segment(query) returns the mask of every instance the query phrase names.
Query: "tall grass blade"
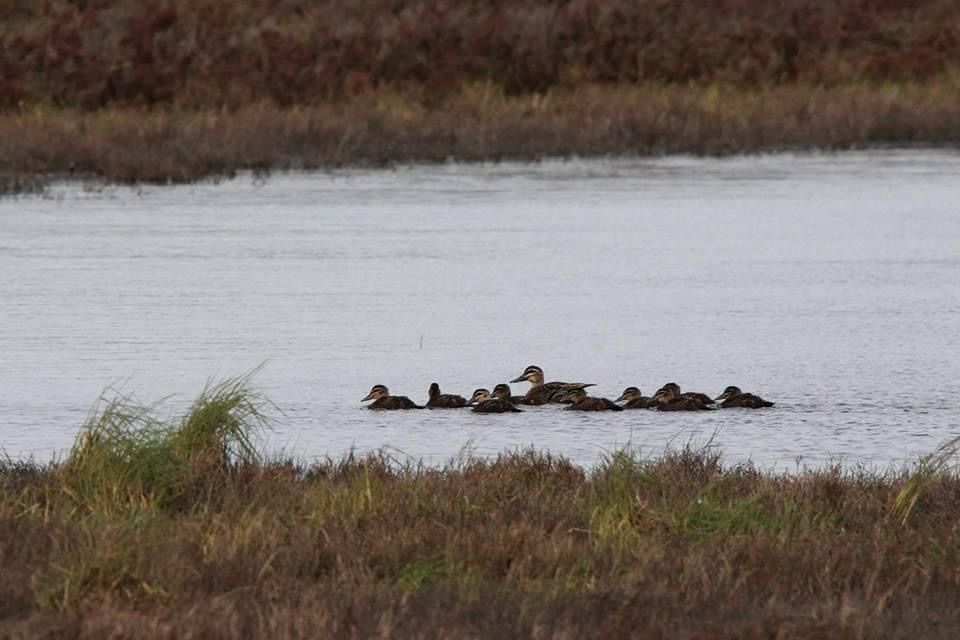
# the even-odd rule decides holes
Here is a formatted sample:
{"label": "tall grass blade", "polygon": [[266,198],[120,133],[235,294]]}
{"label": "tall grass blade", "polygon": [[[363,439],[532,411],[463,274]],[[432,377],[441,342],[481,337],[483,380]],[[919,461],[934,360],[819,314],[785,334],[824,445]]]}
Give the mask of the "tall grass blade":
{"label": "tall grass blade", "polygon": [[906,525],[910,515],[922,494],[926,491],[935,479],[956,465],[951,463],[960,451],[960,435],[942,444],[931,454],[920,461],[917,468],[907,480],[895,499],[891,514],[902,526]]}

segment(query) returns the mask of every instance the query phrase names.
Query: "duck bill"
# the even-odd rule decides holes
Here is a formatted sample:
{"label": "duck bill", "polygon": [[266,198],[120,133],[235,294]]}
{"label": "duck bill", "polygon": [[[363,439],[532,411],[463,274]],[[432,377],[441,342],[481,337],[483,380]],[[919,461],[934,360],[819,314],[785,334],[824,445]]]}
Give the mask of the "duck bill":
{"label": "duck bill", "polygon": [[515,383],[522,382],[526,379],[522,376],[521,376],[509,381],[511,382],[509,383]]}
{"label": "duck bill", "polygon": [[616,402],[620,402],[626,400],[626,394],[623,394],[615,400],[613,401]]}
{"label": "duck bill", "polygon": [[365,402],[372,399],[372,392],[371,392],[361,400],[361,402]]}
{"label": "duck bill", "polygon": [[728,392],[722,394],[713,400],[716,402],[721,402],[725,400],[731,396],[732,395]]}

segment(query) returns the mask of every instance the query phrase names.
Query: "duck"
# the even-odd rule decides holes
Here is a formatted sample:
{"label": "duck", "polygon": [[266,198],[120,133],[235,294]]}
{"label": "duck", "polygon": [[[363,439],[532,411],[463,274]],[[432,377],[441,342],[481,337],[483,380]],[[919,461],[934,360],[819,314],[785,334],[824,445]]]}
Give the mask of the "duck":
{"label": "duck", "polygon": [[527,381],[532,385],[525,395],[525,404],[534,405],[540,405],[550,403],[569,403],[569,393],[573,390],[596,386],[592,383],[580,383],[554,382],[544,383],[545,377],[541,367],[534,365],[529,365],[520,376],[510,381],[512,383]]}
{"label": "duck", "polygon": [[438,408],[461,408],[467,406],[467,401],[463,396],[452,394],[442,394],[438,383],[435,382],[430,385],[428,393],[429,397],[426,407],[431,409]]}
{"label": "duck", "polygon": [[524,405],[528,404],[526,396],[516,396],[512,395],[512,391],[508,384],[504,383],[501,383],[494,386],[492,393],[492,397],[505,400],[515,405]]}
{"label": "duck", "polygon": [[523,412],[510,402],[501,398],[491,397],[489,391],[483,387],[475,390],[470,399],[469,404],[473,406],[473,411],[479,413],[494,413]]}
{"label": "duck", "polygon": [[668,382],[660,389],[665,389],[675,393],[680,398],[692,398],[706,405],[711,405],[715,403],[714,399],[707,394],[695,392],[682,392],[680,386],[674,382]]}
{"label": "duck", "polygon": [[720,408],[757,408],[772,407],[775,403],[765,400],[760,397],[750,393],[743,393],[739,387],[733,386],[728,386],[721,395],[716,398],[716,401],[720,403]]}
{"label": "duck", "polygon": [[590,397],[585,390],[581,388],[571,389],[568,393],[568,397],[571,403],[564,410],[591,411],[624,411],[623,407],[606,398]]}
{"label": "duck", "polygon": [[695,397],[682,397],[672,388],[662,388],[652,397],[657,400],[656,410],[660,411],[680,411],[713,410],[711,406],[702,402]]}
{"label": "duck", "polygon": [[639,388],[631,386],[624,389],[620,397],[614,401],[616,402],[626,401],[622,406],[625,409],[638,409],[655,408],[658,404],[657,400],[652,397],[647,397],[643,396]]}
{"label": "duck", "polygon": [[369,400],[375,400],[367,408],[373,410],[392,410],[415,409],[424,409],[425,407],[418,405],[405,396],[391,396],[386,385],[378,384],[373,386],[367,396],[360,401],[365,402]]}
{"label": "duck", "polygon": [[480,402],[482,402],[491,398],[490,391],[485,388],[476,388],[468,401],[468,406],[472,406]]}

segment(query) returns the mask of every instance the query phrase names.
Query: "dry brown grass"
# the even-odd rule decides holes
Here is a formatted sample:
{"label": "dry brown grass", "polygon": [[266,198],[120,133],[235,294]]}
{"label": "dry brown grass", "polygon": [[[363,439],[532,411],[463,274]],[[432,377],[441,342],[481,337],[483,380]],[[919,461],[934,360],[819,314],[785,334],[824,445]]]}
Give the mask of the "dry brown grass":
{"label": "dry brown grass", "polygon": [[238,169],[274,170],[417,162],[537,159],[546,156],[679,153],[714,154],[766,151],[791,148],[841,148],[879,144],[956,144],[960,139],[960,82],[949,76],[936,82],[878,87],[863,85],[828,89],[793,86],[750,91],[718,86],[703,88],[586,85],[575,91],[558,90],[531,96],[511,97],[492,84],[474,84],[431,108],[390,92],[373,92],[350,102],[298,108],[281,108],[264,104],[227,112],[144,111],[125,109],[91,112],[42,109],[0,116],[0,182],[9,192],[40,183],[53,174],[92,177],[114,182],[181,182],[234,174]]}
{"label": "dry brown grass", "polygon": [[0,471],[0,635],[39,637],[525,637],[952,638],[960,624],[960,549],[957,526],[960,509],[960,479],[949,476],[930,481],[906,526],[890,514],[906,475],[832,469],[789,475],[762,473],[750,467],[724,468],[713,452],[684,450],[645,462],[620,452],[589,474],[561,458],[533,452],[506,454],[495,460],[466,460],[441,469],[399,465],[382,455],[303,466],[291,463],[245,464],[212,471],[208,481],[176,503],[120,500],[121,510],[76,500],[62,490],[64,467],[6,463]]}
{"label": "dry brown grass", "polygon": [[188,108],[235,108],[264,101],[283,106],[321,104],[371,89],[394,89],[430,102],[472,82],[493,81],[512,94],[528,94],[558,87],[575,88],[586,82],[621,84],[655,83],[703,86],[718,83],[754,88],[796,83],[817,86],[836,86],[862,82],[924,81],[957,68],[960,60],[960,8],[954,0],[789,0],[773,3],[750,0],[463,0],[269,0],[166,0],[160,4],[123,0],[0,0],[0,108],[41,105],[93,109],[110,106],[173,105]]}
{"label": "dry brown grass", "polygon": [[295,0],[169,0],[163,3],[0,0],[0,194],[40,190],[51,174],[90,176],[113,182],[178,182],[230,175],[241,169],[266,170],[417,161],[524,159],[575,154],[738,153],[797,147],[834,148],[880,143],[956,145],[960,134],[960,5],[950,0],[792,0],[773,4],[746,0],[563,0],[487,1],[407,0],[315,1]]}

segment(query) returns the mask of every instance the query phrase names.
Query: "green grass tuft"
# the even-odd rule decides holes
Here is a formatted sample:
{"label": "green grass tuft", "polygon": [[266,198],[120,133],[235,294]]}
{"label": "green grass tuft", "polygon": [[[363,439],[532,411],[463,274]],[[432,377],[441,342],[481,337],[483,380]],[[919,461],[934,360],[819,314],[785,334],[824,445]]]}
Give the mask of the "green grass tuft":
{"label": "green grass tuft", "polygon": [[264,396],[250,388],[249,381],[255,371],[214,384],[210,382],[181,419],[166,421],[156,415],[163,402],[146,405],[138,404],[129,394],[100,400],[77,439],[66,461],[58,471],[61,490],[72,498],[78,507],[91,512],[117,512],[173,506],[190,491],[239,465],[257,463],[260,459],[255,440],[270,425],[266,411],[272,406]]}

